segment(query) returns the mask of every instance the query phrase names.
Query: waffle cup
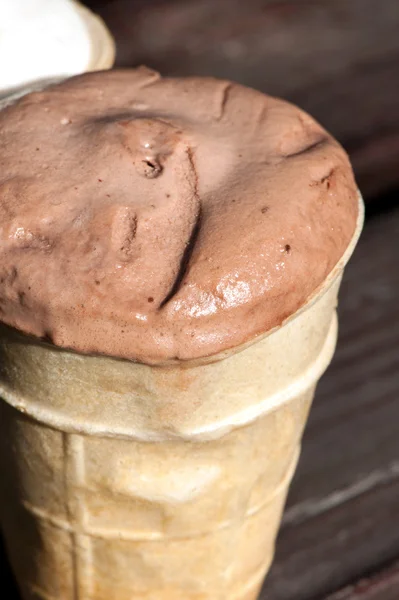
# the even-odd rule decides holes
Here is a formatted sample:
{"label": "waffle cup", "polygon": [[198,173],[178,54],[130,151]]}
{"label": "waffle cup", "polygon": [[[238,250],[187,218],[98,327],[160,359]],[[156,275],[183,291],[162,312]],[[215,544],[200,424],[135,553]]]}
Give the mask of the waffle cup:
{"label": "waffle cup", "polygon": [[337,332],[336,303],[342,272],[360,233],[362,217],[361,209],[358,226],[346,254],[308,304],[275,330],[236,352],[220,354],[213,362],[180,363],[154,367],[106,357],[84,356],[54,348],[3,326],[0,339],[1,394],[4,399],[0,404],[1,520],[9,556],[24,600],[255,600],[273,557],[275,540],[289,485],[298,460],[301,438],[317,382],[333,356]]}

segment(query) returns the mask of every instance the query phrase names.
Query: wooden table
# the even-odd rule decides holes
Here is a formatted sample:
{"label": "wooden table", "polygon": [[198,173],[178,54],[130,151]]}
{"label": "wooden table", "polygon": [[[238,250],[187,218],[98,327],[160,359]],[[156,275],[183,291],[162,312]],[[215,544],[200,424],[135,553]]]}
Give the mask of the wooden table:
{"label": "wooden table", "polygon": [[[300,463],[290,493],[277,546],[276,559],[262,593],[261,600],[397,600],[399,596],[399,205],[395,191],[399,186],[399,8],[395,0],[137,0],[93,0],[87,4],[95,7],[107,21],[118,42],[118,64],[124,66],[146,63],[168,74],[210,74],[232,78],[297,102],[321,120],[350,151],[360,185],[369,204],[366,228],[344,279],[340,301],[340,336],[335,360],[319,386],[305,435]],[[8,570],[3,577],[4,588],[10,576]],[[17,600],[16,592],[6,600]]]}

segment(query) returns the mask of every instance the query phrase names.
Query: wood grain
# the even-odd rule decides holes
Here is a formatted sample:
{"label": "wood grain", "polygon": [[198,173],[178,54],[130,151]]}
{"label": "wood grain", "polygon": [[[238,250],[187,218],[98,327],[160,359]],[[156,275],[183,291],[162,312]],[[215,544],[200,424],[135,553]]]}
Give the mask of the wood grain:
{"label": "wood grain", "polygon": [[384,569],[379,572],[361,580],[357,583],[349,586],[342,590],[332,595],[328,596],[325,600],[397,600],[399,597],[399,563],[396,562],[388,568]]}
{"label": "wood grain", "polygon": [[232,79],[295,102],[310,112],[343,143],[350,152],[360,186],[366,196],[370,197],[399,183],[398,159],[399,155],[399,15],[397,0],[244,0],[94,0],[86,2],[102,15],[117,40],[117,66],[135,66],[144,63],[170,75],[211,75]]}

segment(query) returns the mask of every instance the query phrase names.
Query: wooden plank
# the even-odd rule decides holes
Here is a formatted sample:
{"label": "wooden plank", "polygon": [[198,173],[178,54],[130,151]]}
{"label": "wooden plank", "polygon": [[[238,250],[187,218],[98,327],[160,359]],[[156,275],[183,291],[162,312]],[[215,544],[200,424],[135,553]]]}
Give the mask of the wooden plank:
{"label": "wooden plank", "polygon": [[282,530],[279,541],[276,560],[271,573],[264,586],[260,600],[313,600],[322,598],[330,592],[362,577],[365,572],[375,569],[398,555],[399,543],[399,529],[396,525],[399,521],[399,480],[377,487],[324,513],[318,515],[293,527],[287,527]]}
{"label": "wooden plank", "polygon": [[86,2],[103,16],[117,40],[117,66],[134,66],[145,63],[167,74],[177,75],[198,74],[229,78],[296,102],[320,120],[350,151],[361,188],[369,196],[396,185],[399,181],[397,162],[399,151],[399,72],[399,12],[396,0],[266,0],[137,0],[93,0]]}
{"label": "wooden plank", "polygon": [[307,600],[321,597],[399,555],[399,351],[399,260],[398,251],[399,229],[399,210],[379,216],[368,222],[363,236],[347,272],[343,285],[340,304],[341,332],[335,360],[320,384],[305,435],[301,460],[289,497],[282,530],[278,541],[276,560],[264,588],[263,598],[269,600]]}
{"label": "wooden plank", "polygon": [[369,577],[363,579],[353,585],[351,585],[340,591],[332,595],[328,596],[325,600],[397,600],[399,597],[399,562],[395,562],[393,565]]}

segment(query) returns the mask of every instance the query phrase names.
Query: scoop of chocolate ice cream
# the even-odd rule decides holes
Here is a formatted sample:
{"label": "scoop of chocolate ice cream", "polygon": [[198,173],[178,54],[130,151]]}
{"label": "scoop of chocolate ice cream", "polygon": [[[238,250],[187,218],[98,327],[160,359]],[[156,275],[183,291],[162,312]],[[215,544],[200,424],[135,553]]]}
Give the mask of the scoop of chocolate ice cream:
{"label": "scoop of chocolate ice cream", "polygon": [[153,364],[206,357],[239,346],[279,325],[308,301],[345,252],[355,228],[358,212],[358,194],[348,158],[338,143],[308,115],[290,104],[236,84],[209,78],[163,78],[147,68],[82,75],[25,97],[0,112],[0,320],[28,334],[51,340],[54,344],[83,353],[99,353]]}

